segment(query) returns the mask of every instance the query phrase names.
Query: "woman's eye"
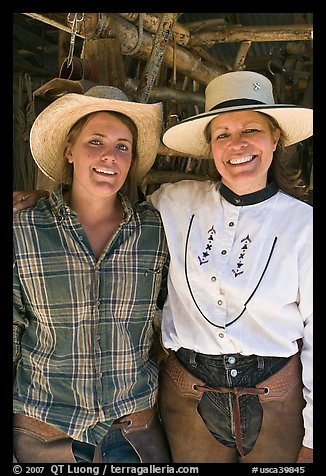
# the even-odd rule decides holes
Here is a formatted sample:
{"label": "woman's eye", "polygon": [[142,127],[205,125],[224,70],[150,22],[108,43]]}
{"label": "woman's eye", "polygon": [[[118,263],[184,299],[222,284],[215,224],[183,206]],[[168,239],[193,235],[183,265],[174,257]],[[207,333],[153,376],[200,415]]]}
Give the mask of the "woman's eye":
{"label": "woman's eye", "polygon": [[217,135],[215,139],[216,140],[218,140],[223,139],[228,137],[228,134],[226,133],[222,133],[218,135]]}
{"label": "woman's eye", "polygon": [[256,129],[246,129],[244,132],[244,133],[249,134],[259,131]]}
{"label": "woman's eye", "polygon": [[123,151],[127,151],[129,150],[128,146],[127,146],[124,144],[117,144],[116,148]]}
{"label": "woman's eye", "polygon": [[100,140],[96,139],[92,139],[90,142],[90,144],[95,145],[101,145],[102,143]]}

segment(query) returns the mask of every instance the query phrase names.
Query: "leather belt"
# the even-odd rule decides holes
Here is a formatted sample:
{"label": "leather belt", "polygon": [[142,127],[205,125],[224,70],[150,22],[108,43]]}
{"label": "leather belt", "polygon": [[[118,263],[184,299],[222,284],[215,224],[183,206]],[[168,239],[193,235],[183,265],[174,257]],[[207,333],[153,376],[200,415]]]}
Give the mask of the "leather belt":
{"label": "leather belt", "polygon": [[147,428],[152,420],[155,413],[153,408],[151,408],[143,411],[137,412],[121,417],[113,422],[111,428],[114,429],[119,429],[117,428],[125,429],[127,428],[131,430],[145,429]]}
{"label": "leather belt", "polygon": [[13,416],[13,429],[23,429],[28,434],[37,434],[40,438],[42,440],[46,442],[52,440],[67,438],[68,436],[67,434],[53,426],[44,422],[28,416],[16,412]]}
{"label": "leather belt", "polygon": [[[38,434],[40,438],[44,441],[54,440],[68,437],[68,435],[50,424],[25,415],[17,413],[13,415],[13,427],[18,429],[19,428],[24,429],[27,433],[31,431]],[[113,422],[110,428],[115,429],[122,428],[120,429],[137,430],[141,428],[146,429],[152,420],[155,414],[155,410],[152,408],[137,412],[121,417]]]}

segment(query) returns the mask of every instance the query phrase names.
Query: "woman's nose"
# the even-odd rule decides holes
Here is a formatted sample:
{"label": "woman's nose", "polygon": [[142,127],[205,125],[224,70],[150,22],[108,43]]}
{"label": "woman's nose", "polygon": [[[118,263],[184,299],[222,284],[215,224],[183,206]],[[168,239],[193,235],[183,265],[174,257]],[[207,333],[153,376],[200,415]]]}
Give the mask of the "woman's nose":
{"label": "woman's nose", "polygon": [[107,147],[103,152],[101,156],[101,160],[106,161],[110,161],[115,162],[116,160],[115,150],[111,147]]}
{"label": "woman's nose", "polygon": [[229,146],[232,148],[240,149],[246,147],[247,147],[248,144],[246,139],[243,136],[239,135],[235,135],[237,136],[233,136],[230,140]]}

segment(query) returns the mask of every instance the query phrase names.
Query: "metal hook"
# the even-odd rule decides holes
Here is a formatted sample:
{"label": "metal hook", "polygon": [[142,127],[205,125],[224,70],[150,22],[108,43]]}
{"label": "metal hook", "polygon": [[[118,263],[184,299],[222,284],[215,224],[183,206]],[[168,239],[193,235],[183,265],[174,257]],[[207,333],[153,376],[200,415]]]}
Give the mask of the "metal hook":
{"label": "metal hook", "polygon": [[82,22],[84,19],[84,13],[74,13],[73,19],[71,19],[71,13],[68,13],[67,18],[68,22],[73,24],[72,25],[70,43],[69,54],[68,52],[67,63],[67,67],[70,67],[71,63],[72,63],[75,44],[75,39],[78,29],[78,23]]}

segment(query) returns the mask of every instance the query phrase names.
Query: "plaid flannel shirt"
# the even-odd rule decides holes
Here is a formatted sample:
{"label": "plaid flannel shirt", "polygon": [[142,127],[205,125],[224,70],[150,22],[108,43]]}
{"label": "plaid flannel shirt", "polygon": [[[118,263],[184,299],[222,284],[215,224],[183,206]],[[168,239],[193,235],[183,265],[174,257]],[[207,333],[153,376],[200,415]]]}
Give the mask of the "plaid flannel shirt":
{"label": "plaid flannel shirt", "polygon": [[14,412],[28,415],[51,424],[64,431],[73,438],[95,444],[102,438],[114,420],[120,416],[152,407],[157,399],[158,367],[153,350],[153,321],[163,277],[165,277],[169,258],[163,227],[158,213],[145,203],[132,205],[125,197],[119,194],[124,210],[124,220],[97,261],[93,255],[87,237],[74,212],[63,201],[61,188],[57,188],[48,199],[41,199],[34,208],[21,211],[14,216],[14,266],[13,289],[14,326],[23,332],[15,332],[17,369],[14,390]]}

